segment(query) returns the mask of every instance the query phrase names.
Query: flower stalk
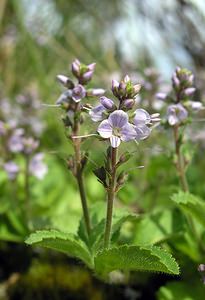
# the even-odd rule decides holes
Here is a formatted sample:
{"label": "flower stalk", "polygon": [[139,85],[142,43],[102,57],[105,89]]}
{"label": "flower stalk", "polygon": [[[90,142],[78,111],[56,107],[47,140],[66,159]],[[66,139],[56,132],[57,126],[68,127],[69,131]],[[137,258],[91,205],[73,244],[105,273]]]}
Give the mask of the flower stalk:
{"label": "flower stalk", "polygon": [[117,148],[113,148],[112,146],[111,151],[111,158],[108,157],[108,159],[111,159],[110,169],[109,176],[109,184],[107,190],[107,212],[105,228],[104,241],[104,248],[109,248],[111,236],[112,223],[113,207],[116,190],[116,180],[117,160]]}
{"label": "flower stalk", "polygon": [[181,139],[179,133],[179,127],[180,126],[176,125],[173,127],[175,146],[175,151],[177,160],[176,165],[177,170],[179,179],[181,184],[181,186],[184,192],[188,192],[189,190],[189,188],[186,176],[186,165],[184,157],[181,152]]}

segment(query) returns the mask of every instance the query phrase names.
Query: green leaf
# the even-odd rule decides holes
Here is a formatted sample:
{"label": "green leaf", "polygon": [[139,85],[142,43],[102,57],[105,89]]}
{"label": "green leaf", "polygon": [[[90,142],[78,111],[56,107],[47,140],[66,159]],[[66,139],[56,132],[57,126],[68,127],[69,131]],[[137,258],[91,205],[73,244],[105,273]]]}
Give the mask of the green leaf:
{"label": "green leaf", "polygon": [[202,226],[205,226],[205,203],[202,199],[187,192],[186,193],[181,191],[178,193],[173,195],[171,198],[185,213],[188,213],[200,223],[201,223]]}
{"label": "green leaf", "polygon": [[[92,250],[96,251],[102,246],[104,233],[105,227],[105,219],[104,219],[94,227],[91,234],[90,239],[90,246],[94,249]],[[112,224],[111,241],[116,232],[120,230],[121,226],[127,221],[131,221],[136,219],[137,217],[138,219],[138,215],[127,213],[123,213],[125,212],[114,215],[112,220]]]}
{"label": "green leaf", "polygon": [[205,287],[199,280],[196,282],[171,282],[166,285],[167,286],[162,286],[157,293],[157,299],[160,300],[179,300],[177,299],[184,300],[200,300],[204,299],[205,291]]}
{"label": "green leaf", "polygon": [[135,227],[133,231],[134,231],[134,237],[132,241],[134,244],[141,245],[151,245],[162,242],[176,236],[181,236],[185,228],[184,224],[184,217],[179,209],[172,210],[168,209],[166,210],[160,211],[147,215],[145,215],[137,219],[134,223]]}
{"label": "green leaf", "polygon": [[160,248],[155,246],[151,247],[147,246],[148,247],[133,246],[123,245],[123,246],[111,248],[100,252],[97,255],[94,259],[95,265],[95,269],[97,274],[104,276],[112,271],[116,270],[129,271],[143,271],[160,272],[179,275],[179,268],[174,258],[172,258],[171,254]]}
{"label": "green leaf", "polygon": [[25,242],[30,245],[35,245],[44,247],[52,249],[58,251],[62,252],[72,257],[76,257],[80,259],[85,262],[88,266],[92,268],[92,258],[87,247],[86,246],[83,241],[71,234],[58,231],[54,230],[43,230],[41,231],[37,231],[29,236]]}

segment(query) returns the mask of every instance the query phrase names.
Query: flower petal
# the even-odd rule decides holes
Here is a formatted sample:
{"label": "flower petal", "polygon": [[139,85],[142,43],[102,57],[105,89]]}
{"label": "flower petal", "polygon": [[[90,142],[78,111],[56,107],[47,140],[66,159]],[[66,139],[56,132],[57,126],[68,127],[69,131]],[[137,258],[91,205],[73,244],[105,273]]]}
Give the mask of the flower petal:
{"label": "flower petal", "polygon": [[110,138],[112,135],[112,128],[108,121],[109,120],[105,120],[101,122],[97,130],[98,133],[104,138]]}
{"label": "flower petal", "polygon": [[136,135],[136,140],[142,140],[146,138],[150,135],[151,131],[149,127],[145,125],[139,125],[141,126],[137,126],[135,127]]}
{"label": "flower petal", "polygon": [[136,138],[136,131],[133,125],[129,123],[124,126],[123,127],[121,131],[121,140],[124,141],[128,141],[132,140]]}
{"label": "flower petal", "polygon": [[136,126],[141,124],[142,125],[148,124],[151,120],[151,118],[149,114],[146,110],[142,109],[137,109],[135,112],[134,122]]}
{"label": "flower petal", "polygon": [[115,148],[119,147],[119,146],[121,142],[120,138],[116,136],[112,135],[110,138],[110,142],[112,147]]}
{"label": "flower petal", "polygon": [[125,111],[119,110],[117,110],[110,114],[110,115],[108,119],[109,123],[114,127],[121,128],[128,123],[128,117],[127,113],[123,112]]}
{"label": "flower petal", "polygon": [[97,122],[102,120],[103,118],[103,112],[106,110],[104,106],[100,104],[101,105],[98,105],[89,111],[89,114],[92,120],[92,121]]}

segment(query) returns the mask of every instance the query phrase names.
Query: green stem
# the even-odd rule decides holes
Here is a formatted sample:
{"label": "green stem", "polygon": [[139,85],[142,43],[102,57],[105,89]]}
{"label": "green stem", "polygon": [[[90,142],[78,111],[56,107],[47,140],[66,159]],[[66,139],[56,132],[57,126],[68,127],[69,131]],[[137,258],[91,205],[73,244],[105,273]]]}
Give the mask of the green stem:
{"label": "green stem", "polygon": [[30,190],[29,173],[29,165],[30,159],[29,155],[25,155],[25,174],[24,172],[25,184],[24,186],[25,190],[25,214],[27,222],[27,224],[29,223],[30,213]]}
{"label": "green stem", "polygon": [[181,185],[182,188],[184,192],[188,192],[189,190],[189,188],[186,176],[185,167],[184,158],[181,152],[181,144],[179,134],[179,128],[178,126],[174,126],[174,133],[175,147],[175,151],[177,158],[177,167],[178,175]]}
{"label": "green stem", "polygon": [[109,248],[110,242],[112,225],[113,205],[115,196],[116,180],[116,169],[117,153],[117,148],[112,148],[111,153],[111,166],[110,175],[109,186],[107,192],[107,213],[105,229],[104,240],[104,248]]}
{"label": "green stem", "polygon": [[[82,156],[81,153],[81,139],[73,139],[74,150],[75,152],[75,157],[74,176],[75,176],[77,181],[80,194],[81,202],[83,213],[87,234],[89,237],[91,230],[91,228],[90,217],[87,202],[85,190],[84,186],[83,173],[81,161]],[[78,136],[80,127],[79,121],[77,117],[75,117],[74,122],[73,130],[73,134],[74,136]],[[78,103],[76,106],[76,113],[78,110]]]}

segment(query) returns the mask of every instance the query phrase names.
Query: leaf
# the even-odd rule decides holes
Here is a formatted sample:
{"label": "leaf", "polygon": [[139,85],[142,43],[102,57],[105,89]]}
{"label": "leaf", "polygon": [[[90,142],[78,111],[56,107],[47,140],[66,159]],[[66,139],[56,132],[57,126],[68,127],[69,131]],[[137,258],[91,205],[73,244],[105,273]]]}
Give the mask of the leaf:
{"label": "leaf", "polygon": [[85,244],[78,238],[71,234],[58,231],[54,230],[43,230],[41,231],[37,231],[29,236],[25,242],[30,245],[35,245],[44,247],[59,251],[68,255],[72,257],[76,257],[80,259],[85,262],[88,266],[92,268],[93,263],[92,262],[92,258]]}
{"label": "leaf", "polygon": [[[103,241],[104,232],[105,228],[105,219],[103,219],[102,221],[93,228],[90,238],[90,245],[94,251],[98,251],[96,250],[102,245]],[[138,216],[134,214],[126,213],[123,212],[123,214],[121,213],[118,215],[114,215],[112,220],[112,224],[111,241],[115,233],[120,230],[121,226],[127,221],[131,221],[136,219]]]}
{"label": "leaf", "polygon": [[188,282],[169,282],[166,286],[162,286],[157,293],[157,299],[160,300],[174,300],[178,299],[183,300],[200,300],[204,299],[205,292],[205,288],[199,280],[196,282],[192,282],[194,281]]}
{"label": "leaf", "polygon": [[184,219],[181,212],[177,209],[174,210],[168,209],[163,211],[159,211],[148,215],[145,215],[137,219],[134,223],[135,227],[133,231],[134,231],[134,239],[131,241],[135,244],[140,245],[151,245],[162,242],[175,236],[181,236],[184,230]]}
{"label": "leaf", "polygon": [[103,277],[112,271],[116,270],[129,271],[143,271],[160,272],[179,275],[179,268],[174,258],[169,253],[164,250],[160,248],[155,246],[151,247],[147,246],[148,247],[133,246],[123,245],[123,246],[111,248],[100,252],[97,255],[94,259],[95,265],[95,269],[98,274],[103,276]]}
{"label": "leaf", "polygon": [[201,199],[198,197],[187,192],[186,193],[181,191],[178,193],[173,195],[171,198],[185,213],[188,213],[200,223],[201,223],[202,226],[205,226],[205,202]]}

